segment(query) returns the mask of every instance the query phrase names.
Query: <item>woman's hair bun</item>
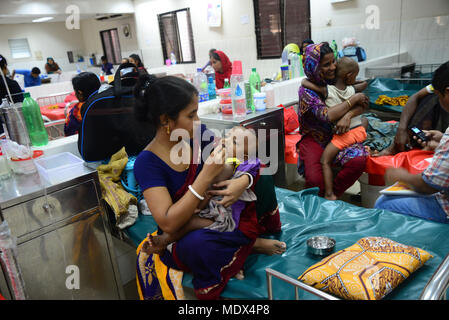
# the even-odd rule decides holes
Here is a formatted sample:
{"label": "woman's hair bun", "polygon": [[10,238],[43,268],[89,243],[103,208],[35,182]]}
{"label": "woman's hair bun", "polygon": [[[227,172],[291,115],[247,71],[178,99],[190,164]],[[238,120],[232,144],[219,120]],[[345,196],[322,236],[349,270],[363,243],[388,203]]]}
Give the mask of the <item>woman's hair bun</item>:
{"label": "woman's hair bun", "polygon": [[140,75],[136,84],[134,92],[136,98],[139,99],[144,99],[147,92],[157,79],[158,78],[153,75],[149,74],[142,74],[144,75]]}

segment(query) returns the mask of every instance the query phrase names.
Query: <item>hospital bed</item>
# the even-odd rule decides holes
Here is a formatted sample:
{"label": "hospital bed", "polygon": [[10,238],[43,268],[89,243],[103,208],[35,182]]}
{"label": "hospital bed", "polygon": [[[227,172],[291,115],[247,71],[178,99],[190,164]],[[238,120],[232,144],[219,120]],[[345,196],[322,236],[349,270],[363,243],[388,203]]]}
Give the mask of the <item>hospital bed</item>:
{"label": "hospital bed", "polygon": [[[408,245],[418,247],[429,252],[433,257],[389,294],[384,299],[396,300],[435,299],[445,296],[449,280],[449,240],[449,225],[434,222],[383,210],[362,208],[340,201],[329,201],[317,195],[318,189],[308,189],[298,192],[276,188],[282,226],[282,232],[267,236],[287,243],[287,251],[280,256],[270,256],[259,254],[251,254],[245,262],[244,270],[245,276],[244,280],[231,279],[222,294],[223,298],[240,299],[278,299],[285,300],[302,299],[311,300],[336,298],[297,281],[298,277],[309,267],[322,259],[307,253],[306,240],[314,235],[325,235],[336,239],[336,251],[349,247],[361,238],[368,236],[381,236]],[[136,246],[145,238],[147,233],[156,230],[156,224],[151,216],[139,215],[135,224],[124,231]],[[191,274],[184,273],[183,284],[184,288],[193,288]]]}

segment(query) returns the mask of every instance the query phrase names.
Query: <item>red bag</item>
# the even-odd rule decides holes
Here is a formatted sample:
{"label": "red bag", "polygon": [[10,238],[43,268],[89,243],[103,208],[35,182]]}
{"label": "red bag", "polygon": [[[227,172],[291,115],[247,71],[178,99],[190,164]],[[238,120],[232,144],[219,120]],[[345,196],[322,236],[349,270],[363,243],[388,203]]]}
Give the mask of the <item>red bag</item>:
{"label": "red bag", "polygon": [[284,109],[284,130],[286,134],[290,133],[294,131],[299,128],[299,122],[297,113],[295,111],[293,106],[285,107],[282,104],[277,106]]}

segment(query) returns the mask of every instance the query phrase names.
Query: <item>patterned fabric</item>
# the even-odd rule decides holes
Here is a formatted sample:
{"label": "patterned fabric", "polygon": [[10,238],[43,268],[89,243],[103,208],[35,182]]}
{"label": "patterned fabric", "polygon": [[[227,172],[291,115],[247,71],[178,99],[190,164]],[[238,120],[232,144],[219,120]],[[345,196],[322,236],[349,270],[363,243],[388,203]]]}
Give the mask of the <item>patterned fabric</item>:
{"label": "patterned fabric", "polygon": [[76,134],[79,132],[82,120],[81,113],[81,108],[84,103],[85,102],[78,102],[69,112],[69,113],[66,118],[64,128],[64,132],[65,136],[68,136]]}
{"label": "patterned fabric", "polygon": [[[137,277],[136,277],[138,292],[141,300],[147,299],[152,300],[184,300],[184,295],[182,285],[182,280],[183,272],[181,271],[166,267],[161,261],[159,255],[155,254],[149,255],[142,251],[141,250],[143,243],[149,239],[147,238],[137,247]],[[156,230],[153,234],[154,235],[158,234]]]}
{"label": "patterned fabric", "polygon": [[363,144],[373,150],[381,151],[385,149],[391,145],[394,141],[396,135],[399,122],[392,123],[383,121],[376,117],[376,115],[369,113],[362,116],[368,120],[367,137]]}
{"label": "patterned fabric", "polygon": [[298,279],[316,288],[344,299],[355,300],[380,300],[395,288],[433,256],[421,249],[401,244],[386,238],[378,237],[367,237],[359,240],[352,246],[333,254],[307,269]]}
{"label": "patterned fabric", "polygon": [[[309,135],[324,148],[332,140],[334,124],[328,119],[328,108],[321,97],[314,91],[301,86],[299,92],[299,105],[298,118],[300,126],[300,133],[302,137]],[[321,78],[319,69],[321,44],[307,46],[306,51],[306,55],[304,63],[304,71],[309,80],[318,85],[326,85],[325,80]],[[342,166],[351,159],[362,156],[367,157],[368,153],[361,143],[357,143],[339,152],[333,163]],[[298,171],[302,174],[305,168],[300,158],[298,161]]]}
{"label": "patterned fabric", "polygon": [[[238,228],[231,232],[220,232],[208,229],[201,229],[192,231],[176,242],[161,256],[154,254],[149,256],[137,249],[137,281],[141,299],[178,299],[181,285],[176,285],[172,275],[173,270],[191,272],[193,276],[192,281],[197,299],[218,299],[229,279],[242,269],[246,259],[251,252],[256,238],[264,232],[280,232],[280,220],[275,191],[271,176],[260,176],[260,171],[253,172],[249,169],[249,173],[254,175],[254,183],[251,189],[261,201],[246,203],[238,201],[232,205],[233,214]],[[197,176],[202,166],[191,163],[187,175],[175,184],[180,189],[171,191],[170,194],[174,203],[184,195]],[[152,162],[148,166],[140,164],[136,161],[134,169],[136,178],[141,186],[145,185],[149,187],[150,185],[143,181],[145,176],[143,170],[158,171],[160,175],[167,177],[165,184],[156,183],[159,187],[172,185],[168,180],[173,179],[180,179],[182,177],[164,174],[172,169],[160,167],[151,167]],[[242,169],[247,164],[243,162],[236,170]],[[203,150],[208,144],[203,144],[200,149]]]}
{"label": "patterned fabric", "polygon": [[103,198],[109,205],[113,211],[115,216],[117,226],[121,229],[125,228],[134,223],[138,215],[132,213],[137,212],[137,198],[125,190],[122,186],[120,176],[128,161],[128,156],[124,146],[123,148],[113,155],[108,163],[100,165],[97,169]]}
{"label": "patterned fabric", "polygon": [[447,215],[449,215],[449,128],[447,128],[441,140],[439,145],[435,151],[431,164],[427,168],[422,174],[422,177],[425,182],[432,187],[440,191],[440,192],[436,194],[436,198]]}

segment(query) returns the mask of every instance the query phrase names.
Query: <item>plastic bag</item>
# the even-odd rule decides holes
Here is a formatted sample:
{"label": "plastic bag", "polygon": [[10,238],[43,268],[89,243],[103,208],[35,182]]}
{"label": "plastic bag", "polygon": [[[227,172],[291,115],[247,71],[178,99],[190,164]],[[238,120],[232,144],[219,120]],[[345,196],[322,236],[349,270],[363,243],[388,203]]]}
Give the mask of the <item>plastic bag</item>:
{"label": "plastic bag", "polygon": [[401,167],[406,169],[412,174],[417,174],[422,172],[429,166],[430,162],[426,160],[433,157],[434,151],[426,151],[419,149],[415,149],[408,151],[399,153],[393,156],[370,157],[367,159],[365,172],[369,173],[369,185],[377,185],[381,186],[385,184],[384,176],[387,168],[397,168]]}
{"label": "plastic bag", "polygon": [[24,284],[20,269],[18,263],[17,265],[15,250],[16,252],[16,240],[11,234],[7,221],[3,221],[0,225],[0,261],[2,265],[6,270],[8,278],[9,278],[14,296],[16,300],[25,300],[25,293]]}
{"label": "plastic bag", "polygon": [[299,128],[299,123],[298,116],[293,107],[294,106],[284,107],[282,104],[277,106],[284,109],[284,130],[286,134],[293,132],[297,129]]}

